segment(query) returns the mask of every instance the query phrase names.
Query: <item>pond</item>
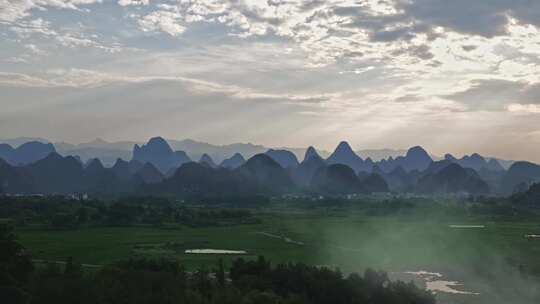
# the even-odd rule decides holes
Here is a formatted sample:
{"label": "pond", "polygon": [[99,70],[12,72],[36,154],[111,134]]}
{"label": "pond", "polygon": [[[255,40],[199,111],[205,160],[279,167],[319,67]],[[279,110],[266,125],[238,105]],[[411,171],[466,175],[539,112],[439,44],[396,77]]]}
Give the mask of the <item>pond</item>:
{"label": "pond", "polygon": [[485,228],[485,225],[449,225],[449,228],[456,229],[481,229]]}
{"label": "pond", "polygon": [[189,249],[185,250],[186,255],[187,254],[219,254],[238,255],[242,255],[247,254],[247,251],[243,250],[234,250],[214,249]]}
{"label": "pond", "polygon": [[466,291],[462,290],[463,284],[457,281],[453,281],[445,280],[443,274],[435,272],[421,271],[409,271],[403,273],[405,274],[412,275],[424,281],[427,290],[431,291],[435,293],[439,293],[439,292],[452,294],[473,295],[479,295],[479,293],[474,292],[470,291]]}

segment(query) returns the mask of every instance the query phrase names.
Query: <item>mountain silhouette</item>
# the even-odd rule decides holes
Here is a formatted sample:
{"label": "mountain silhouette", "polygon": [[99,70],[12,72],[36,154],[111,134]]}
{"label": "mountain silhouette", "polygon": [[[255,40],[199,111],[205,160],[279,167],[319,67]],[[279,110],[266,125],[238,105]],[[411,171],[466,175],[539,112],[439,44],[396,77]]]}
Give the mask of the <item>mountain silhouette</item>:
{"label": "mountain silhouette", "polygon": [[55,148],[52,144],[48,143],[47,144],[35,141],[32,142],[28,142],[20,146],[15,149],[14,158],[14,164],[26,164],[34,162],[42,159],[46,157],[51,153],[56,152]]}
{"label": "mountain silhouette", "polygon": [[487,194],[490,190],[488,184],[480,178],[480,176],[473,169],[461,167],[459,164],[451,163],[439,170],[435,170],[424,175],[418,180],[417,191],[421,193],[440,194],[457,193],[480,194]]}
{"label": "mountain silhouette", "polygon": [[206,153],[202,155],[199,161],[200,164],[204,164],[212,168],[216,168],[217,166],[210,156]]}
{"label": "mountain silhouette", "polygon": [[83,171],[83,167],[78,160],[71,156],[63,157],[57,153],[51,153],[45,158],[29,165],[26,167],[33,178],[35,182],[37,192],[46,194],[57,193],[75,193],[84,191]]}
{"label": "mountain silhouette", "polygon": [[321,157],[313,146],[311,146],[307,148],[303,160],[305,161],[311,158],[312,157],[316,157],[321,158]]}
{"label": "mountain silhouette", "polygon": [[[510,194],[519,190],[526,190],[528,186],[532,184],[540,181],[540,166],[536,164],[528,162],[523,161],[514,163],[504,175],[501,184],[501,189],[503,193]],[[520,184],[522,189],[516,189]]]}
{"label": "mountain silhouette", "polygon": [[226,159],[221,162],[220,167],[226,168],[229,169],[235,169],[239,167],[245,163],[245,160],[243,156],[239,153],[235,153],[232,157]]}
{"label": "mountain silhouette", "polygon": [[157,192],[160,193],[175,194],[185,197],[196,196],[194,197],[205,196],[236,195],[246,193],[251,189],[249,180],[242,180],[242,177],[233,171],[223,168],[212,168],[207,165],[193,162],[189,162],[181,166],[172,177],[168,179],[156,186]]}
{"label": "mountain silhouette", "polygon": [[0,144],[0,159],[2,159],[7,162],[10,163],[12,162],[12,159],[15,152],[15,150],[11,145],[7,144]]}
{"label": "mountain silhouette", "polygon": [[128,162],[129,168],[130,173],[133,175],[137,173],[144,165],[142,162],[136,160],[132,160]]}
{"label": "mountain silhouette", "polygon": [[134,176],[135,176],[136,180],[138,180],[146,184],[156,184],[161,182],[165,179],[164,178],[163,174],[151,163],[147,162],[136,172]]}
{"label": "mountain silhouette", "polygon": [[205,153],[211,156],[214,161],[221,162],[228,157],[237,153],[239,153],[247,158],[251,157],[259,153],[263,153],[268,150],[268,148],[260,145],[256,145],[249,143],[236,143],[224,145],[217,145],[185,138],[184,140],[169,140],[172,147],[177,150],[181,150],[185,151],[195,159],[197,159]]}
{"label": "mountain silhouette", "polygon": [[537,208],[540,204],[540,183],[536,183],[529,186],[526,190],[512,195],[511,200],[516,203],[521,204],[533,205]]}
{"label": "mountain silhouette", "polygon": [[305,155],[306,156],[302,162],[292,171],[292,177],[295,183],[300,186],[304,187],[308,187],[311,183],[311,181],[315,173],[320,169],[326,166],[326,162],[316,153],[309,153],[309,148]]}
{"label": "mountain silhouette", "polygon": [[399,192],[411,192],[411,191],[416,183],[416,178],[411,174],[405,171],[401,166],[398,166],[388,173],[383,171],[375,172],[375,169],[373,172],[378,174],[383,177],[387,184],[389,190]]}
{"label": "mountain silhouette", "polygon": [[465,155],[462,159],[458,160],[458,164],[465,168],[471,168],[477,171],[487,166],[487,161],[482,156],[477,153],[473,153],[472,155]]}
{"label": "mountain silhouette", "polygon": [[182,151],[173,151],[167,142],[162,137],[154,137],[149,140],[147,144],[140,146],[135,144],[133,151],[133,160],[136,160],[142,163],[150,163],[156,167],[161,173],[166,173],[172,168],[177,168],[184,163],[189,162],[190,160],[186,153]]}
{"label": "mountain silhouette", "polygon": [[272,192],[274,193],[285,192],[294,188],[294,184],[286,169],[281,166],[269,156],[265,154],[258,154],[245,161],[247,162],[234,171],[236,172],[245,178],[255,182],[259,191],[264,192]]}
{"label": "mountain silhouette", "polygon": [[278,150],[270,149],[264,153],[267,155],[275,161],[283,168],[295,168],[299,163],[297,158],[292,152],[285,150]]}
{"label": "mountain silhouette", "polygon": [[387,192],[389,191],[389,187],[387,183],[383,177],[379,174],[375,173],[371,173],[366,177],[360,180],[360,186],[362,190],[363,193]]}
{"label": "mountain silhouette", "polygon": [[331,164],[331,165],[320,168],[314,175],[311,182],[311,188],[316,192],[334,194],[347,194],[358,193],[362,191],[359,178],[358,177],[352,168],[344,164]]}
{"label": "mountain silhouette", "polygon": [[33,182],[33,179],[25,169],[12,166],[6,161],[0,158],[0,194],[7,193],[14,193],[18,194],[31,193],[35,193],[35,186]]}
{"label": "mountain silhouette", "polygon": [[402,167],[407,171],[417,170],[422,171],[426,169],[430,164],[433,160],[429,155],[421,146],[416,146],[409,149],[404,157],[399,157],[395,159],[399,164]]}
{"label": "mountain silhouette", "polygon": [[[408,172],[413,170],[422,171],[426,169],[433,161],[429,155],[423,148],[419,146],[415,146],[407,150],[406,154],[403,156],[399,156],[395,158],[390,157],[374,163],[376,165],[384,172],[389,173],[397,167],[401,167],[403,169]],[[370,170],[363,170],[368,172]],[[368,168],[370,166],[365,166]]]}
{"label": "mountain silhouette", "polygon": [[45,158],[51,153],[56,152],[56,151],[53,145],[49,143],[44,143],[35,141],[31,141],[21,145],[15,149],[7,144],[0,144],[0,157],[9,163],[13,165],[23,165],[27,164],[32,163]]}
{"label": "mountain silhouette", "polygon": [[[128,162],[118,158],[109,169],[100,159],[88,158],[84,166],[78,156],[62,156],[54,151],[39,160],[46,152],[55,149],[53,145],[36,142],[24,143],[16,149],[7,144],[0,144],[0,158],[4,159],[0,164],[0,190],[6,193],[26,193],[65,194],[85,192],[100,193],[138,193],[145,189],[153,189],[152,194],[161,195],[160,189],[166,189],[170,193],[178,194],[195,193],[200,190],[199,195],[222,193],[229,195],[244,194],[282,194],[302,191],[335,194],[385,192],[389,190],[396,192],[413,192],[442,194],[453,193],[482,194],[486,193],[509,194],[516,192],[526,192],[533,183],[540,182],[540,166],[529,162],[516,162],[506,172],[497,159],[484,157],[476,152],[458,159],[447,153],[442,161],[433,161],[429,154],[420,146],[410,148],[404,156],[392,157],[375,162],[370,158],[363,159],[353,151],[347,142],[341,142],[327,160],[322,159],[313,147],[303,150],[305,159],[300,163],[293,152],[283,149],[271,149],[262,154],[257,154],[246,161],[241,154],[235,153],[216,167],[211,154],[201,154],[200,164],[205,170],[193,165],[187,166],[181,178],[174,178],[180,167],[191,162],[184,151],[174,151],[165,139],[155,136],[143,145],[135,145],[133,149],[133,159]],[[107,147],[113,144],[102,140],[97,140],[86,144]],[[207,183],[198,180],[198,176],[207,176],[213,180]],[[189,185],[198,185],[195,192]],[[186,185],[178,184],[185,181]]]}
{"label": "mountain silhouette", "polygon": [[85,192],[98,193],[113,193],[126,191],[126,185],[122,184],[121,179],[117,177],[117,176],[113,169],[105,168],[102,163],[99,159],[94,159],[89,161],[87,165],[83,170],[83,177],[82,184],[80,188]]}
{"label": "mountain silhouette", "polygon": [[443,159],[445,160],[435,161],[429,164],[429,166],[423,171],[422,172],[423,175],[430,174],[435,174],[439,172],[450,165],[455,163],[454,161],[447,159]]}
{"label": "mountain silhouette", "polygon": [[470,168],[479,171],[483,169],[494,171],[504,171],[504,169],[497,160],[492,158],[488,160],[476,152],[471,155],[466,155],[459,159],[456,158],[450,154],[445,154],[445,160],[451,161],[456,163],[465,168]]}
{"label": "mountain silhouette", "polygon": [[191,162],[191,159],[186,152],[182,151],[175,151],[174,154],[173,158],[175,163],[175,166],[179,167],[182,164],[186,163]]}
{"label": "mountain silhouette", "polygon": [[351,168],[356,172],[361,171],[365,171],[367,170],[362,170],[364,166],[364,161],[355,153],[347,142],[343,141],[339,143],[339,144],[331,155],[326,159],[326,163],[330,165],[336,164],[340,164],[345,165]]}
{"label": "mountain silhouette", "polygon": [[130,165],[128,162],[118,158],[117,160],[111,169],[111,170],[119,180],[127,180],[131,178],[132,177],[134,173],[130,169]]}
{"label": "mountain silhouette", "polygon": [[85,167],[85,171],[93,174],[94,173],[99,173],[104,171],[105,169],[105,168],[100,160],[96,158],[94,158],[89,161]]}
{"label": "mountain silhouette", "polygon": [[499,172],[505,171],[504,167],[501,164],[497,159],[491,158],[486,165],[486,169]]}

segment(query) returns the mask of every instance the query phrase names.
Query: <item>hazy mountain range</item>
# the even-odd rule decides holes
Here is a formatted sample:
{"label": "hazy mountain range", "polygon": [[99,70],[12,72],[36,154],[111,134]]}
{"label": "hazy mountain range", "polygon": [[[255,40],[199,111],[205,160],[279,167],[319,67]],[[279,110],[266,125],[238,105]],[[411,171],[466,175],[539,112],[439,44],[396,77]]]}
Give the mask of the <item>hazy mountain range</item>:
{"label": "hazy mountain range", "polygon": [[[283,150],[287,150],[295,154],[297,158],[302,158],[306,148],[274,147],[269,147],[248,143],[235,143],[227,145],[215,145],[190,139],[178,140],[174,140],[166,139],[172,149],[184,151],[193,159],[198,159],[205,153],[212,157],[213,160],[220,162],[236,153],[240,153],[245,157],[250,157],[256,154],[265,152],[270,149]],[[144,144],[143,142],[129,141],[110,142],[100,139],[96,139],[86,143],[75,144],[63,142],[54,142],[53,144],[58,152],[63,155],[77,155],[84,161],[94,158],[100,158],[105,165],[113,165],[117,158],[127,159],[131,158],[134,145],[140,145]],[[374,160],[378,160],[392,156],[396,157],[404,154],[407,150],[381,149],[356,150],[359,155],[364,155]],[[4,143],[16,147],[28,142],[35,141],[45,143],[49,143],[52,141],[42,138],[20,137],[11,139],[0,139],[0,143]],[[324,157],[330,156],[331,152],[323,150],[319,150],[320,155]]]}
{"label": "hazy mountain range", "polygon": [[[15,148],[25,143],[34,141],[44,143],[52,143],[56,151],[62,155],[70,155],[77,156],[84,162],[94,158],[99,158],[105,166],[112,166],[118,158],[125,159],[131,159],[133,155],[133,149],[135,145],[141,146],[145,142],[129,141],[125,141],[109,142],[99,138],[89,142],[76,144],[64,142],[53,142],[43,138],[25,137],[7,139],[0,139],[0,143],[8,144]],[[265,152],[270,149],[291,151],[298,159],[302,159],[307,148],[271,147],[248,143],[236,143],[225,145],[216,145],[190,139],[179,140],[167,139],[168,143],[173,150],[183,151],[192,159],[200,159],[203,154],[207,154],[216,162],[221,162],[226,159],[232,157],[235,153],[239,153],[244,157],[248,158],[256,154]],[[400,149],[365,149],[354,151],[357,155],[377,161],[391,157],[394,158],[405,155],[408,150]],[[500,164],[507,169],[515,161],[499,159],[497,158]],[[318,152],[322,158],[327,158],[333,152],[319,149]],[[440,156],[430,155],[433,159],[439,160],[445,158]]]}
{"label": "hazy mountain range", "polygon": [[[100,140],[77,146],[79,150],[57,150],[54,145],[33,139],[16,147],[6,144],[0,145],[0,190],[9,193],[61,193],[82,192],[109,193],[129,193],[141,191],[152,194],[193,195],[240,195],[266,193],[291,193],[300,192],[332,194],[383,192],[400,192],[434,194],[465,193],[472,194],[507,194],[527,191],[530,186],[540,180],[540,166],[527,162],[515,162],[507,171],[496,159],[484,157],[476,153],[458,159],[448,153],[442,160],[435,159],[420,146],[411,147],[402,155],[376,160],[361,157],[343,140],[327,158],[313,147],[304,149],[304,155],[299,157],[291,151],[284,149],[269,149],[251,156],[245,156],[240,152],[230,152],[230,157],[220,160],[215,159],[206,151],[197,159],[182,150],[176,150],[166,139],[155,137],[143,144],[135,143],[125,159],[117,158],[111,166],[104,165],[99,156],[85,160],[79,155],[65,155],[83,149],[114,151],[127,148],[130,142],[108,143]],[[175,144],[182,143],[194,151],[195,147],[225,151],[235,146],[254,154],[253,147],[260,146],[238,144],[227,146],[217,146],[191,141],[182,141]],[[56,144],[63,149],[68,144]]]}

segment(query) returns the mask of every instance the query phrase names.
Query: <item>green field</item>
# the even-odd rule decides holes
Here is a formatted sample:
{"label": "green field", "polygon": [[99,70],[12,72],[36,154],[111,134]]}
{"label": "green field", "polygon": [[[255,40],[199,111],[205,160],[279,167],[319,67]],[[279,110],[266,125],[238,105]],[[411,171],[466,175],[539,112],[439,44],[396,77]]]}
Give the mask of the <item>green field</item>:
{"label": "green field", "polygon": [[[262,224],[200,228],[178,227],[171,229],[146,226],[126,227],[86,228],[70,231],[56,231],[33,228],[19,228],[18,234],[21,241],[31,252],[35,259],[62,261],[71,256],[83,264],[101,265],[135,255],[175,257],[189,269],[204,268],[211,269],[221,256],[227,262],[236,257],[208,254],[184,254],[185,249],[209,248],[247,251],[246,259],[263,254],[274,262],[304,262],[310,264],[338,267],[345,272],[361,272],[367,267],[388,271],[394,277],[409,280],[415,277],[405,276],[401,272],[422,270],[444,274],[444,280],[455,281],[465,284],[455,289],[474,292],[481,295],[455,295],[439,292],[440,302],[465,303],[485,303],[503,299],[512,300],[518,290],[521,295],[538,292],[540,268],[540,239],[528,239],[523,236],[530,234],[540,234],[540,220],[530,219],[510,220],[496,220],[477,217],[436,217],[421,214],[409,215],[369,216],[355,209],[334,211],[310,210],[261,210],[257,215],[262,220]],[[482,225],[483,228],[452,228],[451,225]]]}

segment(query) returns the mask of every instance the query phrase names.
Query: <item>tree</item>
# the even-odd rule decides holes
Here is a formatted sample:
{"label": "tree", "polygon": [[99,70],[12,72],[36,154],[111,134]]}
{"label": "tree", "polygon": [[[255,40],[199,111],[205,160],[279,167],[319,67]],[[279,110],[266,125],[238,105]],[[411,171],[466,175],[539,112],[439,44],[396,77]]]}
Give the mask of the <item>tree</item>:
{"label": "tree", "polygon": [[22,286],[27,283],[33,270],[34,270],[32,262],[28,253],[22,245],[17,242],[11,226],[4,224],[0,224],[0,277],[2,277],[2,281],[0,285],[15,286]]}
{"label": "tree", "polygon": [[218,261],[218,269],[214,272],[216,272],[216,278],[217,282],[220,287],[224,287],[225,285],[225,273],[223,259],[220,258]]}
{"label": "tree", "polygon": [[64,274],[69,275],[67,276],[81,277],[83,272],[81,264],[74,262],[73,258],[71,257],[69,257],[66,262],[64,270]]}

